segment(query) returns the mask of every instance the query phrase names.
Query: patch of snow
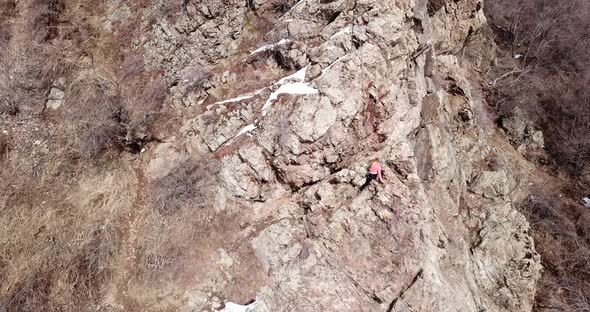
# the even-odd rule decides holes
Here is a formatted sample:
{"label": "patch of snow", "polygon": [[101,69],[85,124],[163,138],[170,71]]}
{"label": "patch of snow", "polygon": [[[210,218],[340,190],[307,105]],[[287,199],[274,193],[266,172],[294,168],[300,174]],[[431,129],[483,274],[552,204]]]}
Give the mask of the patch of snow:
{"label": "patch of snow", "polygon": [[290,80],[294,80],[298,82],[303,82],[304,80],[306,75],[307,67],[304,67],[304,68],[291,75],[284,77],[274,84],[277,85],[282,85],[284,84]]}
{"label": "patch of snow", "polygon": [[218,312],[253,312],[255,308],[256,302],[254,302],[248,305],[242,305],[230,302],[226,302],[225,305],[224,309]]}
{"label": "patch of snow", "polygon": [[319,91],[308,84],[303,82],[305,80],[307,69],[307,67],[305,67],[293,74],[285,77],[281,79],[273,85],[280,87],[273,92],[272,92],[270,96],[264,105],[262,109],[262,116],[265,116],[273,102],[276,101],[281,94],[304,95],[317,94]]}
{"label": "patch of snow", "polygon": [[[229,145],[236,139],[242,135],[247,134],[250,136],[252,135],[249,133],[258,128],[254,123],[252,123],[242,128],[234,137],[229,140],[228,140],[222,145],[226,146]],[[255,123],[257,122],[256,120]]]}
{"label": "patch of snow", "polygon": [[520,59],[523,55],[521,54],[517,54],[513,57],[516,59]]}
{"label": "patch of snow", "polygon": [[238,102],[244,100],[249,99],[255,96],[253,95],[243,95],[235,98],[222,101],[214,103],[215,104],[224,104],[234,102]]}
{"label": "patch of snow", "polygon": [[297,83],[293,83],[282,85],[278,89],[272,93],[267,101],[264,105],[262,109],[262,115],[264,116],[268,113],[268,109],[269,109],[273,102],[277,100],[279,95],[283,94],[302,95],[306,95],[317,94],[319,91],[305,83],[299,82],[295,82]]}
{"label": "patch of snow", "polygon": [[295,4],[295,5],[291,7],[291,9],[282,16],[284,16],[288,14],[292,11],[298,6],[306,0],[301,0],[299,1]]}
{"label": "patch of snow", "polygon": [[252,94],[253,93],[249,93],[242,95],[238,96],[238,97],[226,100],[213,103],[212,105],[217,105],[235,102],[239,102],[245,100],[250,99],[264,91],[266,88],[266,87],[256,91]]}
{"label": "patch of snow", "polygon": [[328,66],[323,69],[322,69],[320,74],[316,79],[316,80],[320,78],[329,70],[340,61],[345,57],[347,56],[345,55],[337,59],[333,62],[328,65]]}
{"label": "patch of snow", "polygon": [[278,47],[286,44],[290,42],[291,42],[291,40],[285,39],[281,39],[279,42],[272,44],[265,45],[254,50],[250,55],[254,55],[255,54],[272,50]]}
{"label": "patch of snow", "polygon": [[243,134],[250,132],[256,129],[258,127],[253,124],[250,124],[241,129],[238,133],[234,138],[238,137]]}

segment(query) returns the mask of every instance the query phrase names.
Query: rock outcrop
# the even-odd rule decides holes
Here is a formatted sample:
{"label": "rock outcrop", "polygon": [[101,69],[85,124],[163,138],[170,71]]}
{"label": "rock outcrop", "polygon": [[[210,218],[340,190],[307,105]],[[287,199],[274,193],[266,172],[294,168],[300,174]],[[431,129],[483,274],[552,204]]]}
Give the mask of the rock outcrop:
{"label": "rock outcrop", "polygon": [[[258,1],[258,14],[247,13],[241,0],[188,4],[188,13],[173,25],[161,21],[153,30],[153,39],[146,44],[148,65],[164,69],[172,81],[182,81],[170,90],[179,102],[191,102],[203,109],[184,121],[180,139],[157,148],[149,170],[151,176],[159,177],[188,157],[220,157],[222,166],[217,178],[226,199],[218,215],[236,215],[240,218],[239,241],[233,245],[246,246],[252,253],[235,250],[219,251],[220,271],[194,285],[201,297],[187,291],[188,311],[211,309],[227,311],[530,311],[541,266],[525,218],[514,209],[512,193],[516,185],[512,167],[494,171],[482,165],[493,153],[489,143],[497,135],[480,126],[485,110],[476,85],[471,84],[458,56],[469,36],[486,25],[480,0],[448,1],[438,8],[423,0],[381,1],[301,0],[280,16],[266,38],[288,39],[290,44],[271,45],[256,52],[256,61],[250,52],[240,52],[240,43],[253,32],[248,26],[273,6],[269,1]],[[213,304],[205,292],[215,292],[227,302],[239,300],[224,292],[224,285],[243,282],[231,275],[231,268],[252,260],[259,264],[256,274],[266,276],[256,291],[256,304],[241,307]],[[369,159],[378,157],[385,160],[387,182],[359,192]],[[182,86],[188,66],[208,66],[215,69],[197,91]],[[221,61],[258,62],[265,66],[241,66],[239,75]],[[175,48],[181,37],[189,36],[195,46]],[[179,151],[173,144],[191,144],[191,152]],[[506,128],[525,133],[521,125],[507,122]],[[543,142],[533,132],[533,142]]]}

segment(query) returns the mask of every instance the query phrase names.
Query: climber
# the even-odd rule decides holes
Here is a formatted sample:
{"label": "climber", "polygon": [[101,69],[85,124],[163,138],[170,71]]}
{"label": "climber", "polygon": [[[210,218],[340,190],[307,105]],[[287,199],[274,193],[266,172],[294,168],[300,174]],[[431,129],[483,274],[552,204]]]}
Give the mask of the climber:
{"label": "climber", "polygon": [[362,191],[370,184],[372,180],[376,180],[380,183],[384,183],[384,171],[382,168],[382,164],[380,160],[378,159],[374,159],[371,163],[369,171],[367,174],[365,183],[361,186],[360,190]]}

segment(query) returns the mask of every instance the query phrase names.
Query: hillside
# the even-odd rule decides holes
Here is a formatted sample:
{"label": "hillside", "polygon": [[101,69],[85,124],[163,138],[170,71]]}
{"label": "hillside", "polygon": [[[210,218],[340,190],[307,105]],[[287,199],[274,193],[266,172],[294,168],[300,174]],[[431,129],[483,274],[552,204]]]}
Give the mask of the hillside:
{"label": "hillside", "polygon": [[[528,57],[527,46],[540,50],[536,36],[519,42],[509,2],[408,0],[392,1],[356,0],[200,0],[83,1],[79,0],[0,0],[0,176],[0,311],[259,311],[545,311],[590,311],[589,210],[576,202],[586,189],[585,114],[569,129],[568,108],[580,106],[575,91],[559,110],[545,102],[541,113],[533,107],[533,96],[557,102],[566,95],[544,90],[540,79],[555,81],[557,90],[574,80],[548,74],[564,71],[539,55]],[[373,159],[382,161],[386,180],[361,189]]]}

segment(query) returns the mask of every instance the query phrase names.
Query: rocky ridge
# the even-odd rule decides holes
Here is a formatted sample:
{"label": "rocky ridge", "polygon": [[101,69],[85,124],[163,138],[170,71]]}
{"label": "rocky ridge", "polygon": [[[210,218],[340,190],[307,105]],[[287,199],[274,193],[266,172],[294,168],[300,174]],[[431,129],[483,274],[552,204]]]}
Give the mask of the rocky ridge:
{"label": "rocky ridge", "polygon": [[[499,135],[487,126],[485,106],[463,63],[462,52],[471,35],[487,25],[480,0],[452,1],[435,10],[429,2],[418,0],[387,1],[301,0],[277,18],[275,25],[264,36],[274,41],[257,44],[246,53],[239,52],[245,40],[255,38],[257,22],[272,3],[257,0],[258,14],[246,11],[242,1],[233,0],[220,5],[215,0],[186,5],[186,14],[172,25],[165,20],[152,29],[152,40],[145,43],[147,65],[162,69],[175,86],[171,90],[176,106],[194,108],[184,121],[178,136],[148,151],[150,179],[162,178],[189,158],[218,158],[221,166],[211,195],[218,215],[239,215],[240,224],[235,245],[246,246],[252,253],[220,246],[212,258],[215,264],[186,294],[186,311],[258,311],[530,311],[541,268],[526,219],[514,209],[523,180],[511,155],[501,157],[494,143]],[[234,268],[252,260],[260,265],[252,269],[251,276],[262,276],[255,298],[231,298],[224,290],[231,284],[240,282],[232,274]],[[387,182],[359,192],[369,160],[377,157],[385,161]],[[196,44],[179,48],[177,43],[188,38]],[[250,64],[238,67],[228,66],[235,63]]]}

